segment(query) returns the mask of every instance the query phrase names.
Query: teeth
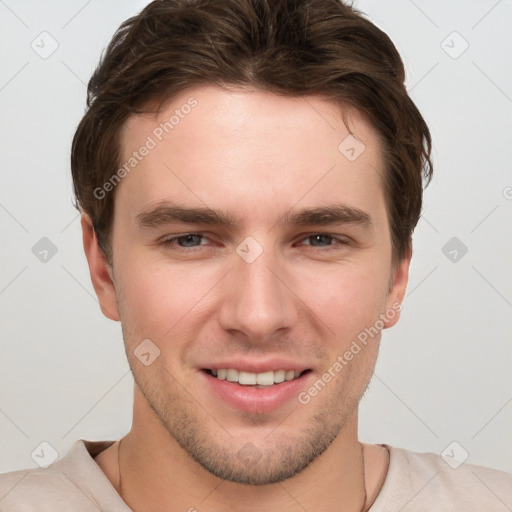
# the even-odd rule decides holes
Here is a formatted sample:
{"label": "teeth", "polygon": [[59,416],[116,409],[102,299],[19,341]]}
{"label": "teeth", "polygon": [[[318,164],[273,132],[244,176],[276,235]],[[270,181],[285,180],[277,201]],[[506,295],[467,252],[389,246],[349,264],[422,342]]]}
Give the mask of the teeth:
{"label": "teeth", "polygon": [[259,385],[266,385],[266,386],[274,384],[275,380],[273,371],[267,371],[269,372],[260,373],[255,375],[256,379],[256,383]]}
{"label": "teeth", "polygon": [[274,383],[281,383],[285,381],[286,371],[284,370],[280,370],[273,372],[274,374]]}
{"label": "teeth", "polygon": [[258,374],[244,371],[239,371],[235,369],[219,369],[217,370],[211,370],[212,374],[221,380],[225,380],[242,385],[252,386],[256,385],[261,386],[269,386],[298,378],[301,372],[290,370],[285,370],[269,371]]}
{"label": "teeth", "polygon": [[239,373],[237,370],[233,369],[227,369],[226,374],[226,379],[231,382],[238,382],[239,377]]}
{"label": "teeth", "polygon": [[246,385],[255,385],[257,380],[257,374],[247,372],[243,371],[240,371],[238,376],[238,380],[239,384]]}

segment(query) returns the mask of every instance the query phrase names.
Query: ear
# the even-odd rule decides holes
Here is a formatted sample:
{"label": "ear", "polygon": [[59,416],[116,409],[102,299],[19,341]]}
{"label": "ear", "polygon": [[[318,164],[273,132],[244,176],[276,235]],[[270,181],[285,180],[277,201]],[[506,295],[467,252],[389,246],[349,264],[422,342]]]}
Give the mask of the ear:
{"label": "ear", "polygon": [[101,310],[106,317],[115,321],[120,321],[120,316],[117,304],[115,285],[113,279],[113,272],[103,252],[99,246],[98,241],[91,219],[87,214],[83,214],[81,220],[84,249],[87,259],[92,283],[100,305]]}
{"label": "ear", "polygon": [[389,328],[395,325],[399,321],[402,304],[404,298],[408,282],[410,264],[412,256],[412,242],[409,240],[407,252],[404,258],[397,263],[394,268],[391,279],[389,292],[386,301],[386,312],[384,322],[384,328]]}

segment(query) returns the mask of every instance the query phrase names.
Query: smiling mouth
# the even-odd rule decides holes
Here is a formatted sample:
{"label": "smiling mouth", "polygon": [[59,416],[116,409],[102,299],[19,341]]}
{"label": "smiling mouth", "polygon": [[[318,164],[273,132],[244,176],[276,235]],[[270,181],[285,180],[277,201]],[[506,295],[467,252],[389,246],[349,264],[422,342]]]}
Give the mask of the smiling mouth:
{"label": "smiling mouth", "polygon": [[253,373],[230,368],[231,369],[205,369],[204,371],[210,375],[220,380],[224,380],[242,386],[260,388],[266,388],[281,384],[281,383],[298,379],[303,375],[312,371],[308,369],[302,371],[286,370],[283,369],[274,371],[270,370],[262,373]]}

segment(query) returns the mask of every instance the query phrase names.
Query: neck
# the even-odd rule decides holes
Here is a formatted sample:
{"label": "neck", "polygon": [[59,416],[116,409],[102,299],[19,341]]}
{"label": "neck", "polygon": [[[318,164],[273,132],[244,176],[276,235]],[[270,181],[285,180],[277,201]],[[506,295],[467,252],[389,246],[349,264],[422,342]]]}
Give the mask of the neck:
{"label": "neck", "polygon": [[136,512],[159,509],[170,511],[186,510],[217,511],[229,509],[250,512],[265,509],[285,510],[291,512],[309,510],[322,511],[333,510],[333,503],[336,503],[336,510],[358,512],[367,508],[367,497],[374,494],[372,490],[367,490],[365,482],[365,459],[362,446],[357,439],[357,410],[325,452],[301,472],[290,479],[274,484],[253,486],[239,484],[219,479],[204,469],[187,454],[174,440],[155,417],[144,416],[145,422],[139,421],[135,412],[132,430],[123,439],[118,454],[119,469],[115,485],[124,501]]}

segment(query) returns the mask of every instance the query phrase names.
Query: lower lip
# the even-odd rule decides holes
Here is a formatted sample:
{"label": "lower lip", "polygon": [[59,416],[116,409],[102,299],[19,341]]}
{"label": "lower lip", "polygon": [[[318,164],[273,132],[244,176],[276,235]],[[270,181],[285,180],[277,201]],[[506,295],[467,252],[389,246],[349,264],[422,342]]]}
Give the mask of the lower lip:
{"label": "lower lip", "polygon": [[307,372],[299,377],[290,381],[286,381],[266,388],[259,388],[241,385],[217,378],[202,370],[201,373],[206,380],[208,387],[225,402],[237,409],[250,413],[262,414],[271,412],[282,406],[287,402],[293,399],[297,400],[298,395],[305,387],[305,382],[310,376],[312,372]]}

